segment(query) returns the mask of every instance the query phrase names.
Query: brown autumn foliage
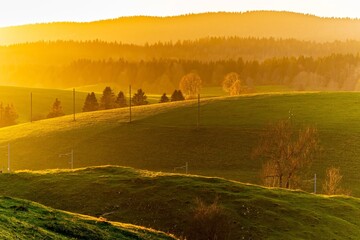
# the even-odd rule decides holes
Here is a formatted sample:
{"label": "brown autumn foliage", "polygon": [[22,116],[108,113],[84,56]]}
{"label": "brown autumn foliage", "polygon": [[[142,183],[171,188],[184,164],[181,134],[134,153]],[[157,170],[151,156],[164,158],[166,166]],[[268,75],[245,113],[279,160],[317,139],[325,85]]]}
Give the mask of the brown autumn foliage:
{"label": "brown autumn foliage", "polygon": [[189,228],[186,235],[187,235],[188,239],[197,240],[224,240],[229,239],[230,227],[230,222],[228,216],[218,202],[218,199],[216,198],[213,203],[208,205],[199,199],[195,199],[196,206],[194,210],[190,221]]}
{"label": "brown autumn foliage", "polygon": [[280,121],[268,127],[263,134],[260,142],[253,152],[253,157],[259,157],[263,159],[264,163],[260,174],[265,186],[274,187],[294,188],[301,185],[302,176],[312,163],[316,154],[320,150],[317,130],[312,127],[306,127],[297,131],[294,128],[289,120]]}
{"label": "brown autumn foliage", "polygon": [[342,195],[340,194],[346,195],[350,195],[350,193],[349,191],[342,188],[341,185],[343,177],[340,173],[340,169],[335,167],[331,167],[326,170],[326,177],[322,187],[323,191],[324,194],[329,195]]}
{"label": "brown autumn foliage", "polygon": [[199,94],[201,89],[202,81],[200,77],[197,73],[190,73],[186,75],[181,79],[179,86],[181,90],[185,95],[187,99],[189,99],[196,98],[197,94]]}
{"label": "brown autumn foliage", "polygon": [[244,92],[245,92],[245,89],[243,85],[242,87],[242,82],[239,74],[235,72],[231,72],[226,75],[222,84],[223,89],[224,91],[229,93],[232,96],[239,95]]}

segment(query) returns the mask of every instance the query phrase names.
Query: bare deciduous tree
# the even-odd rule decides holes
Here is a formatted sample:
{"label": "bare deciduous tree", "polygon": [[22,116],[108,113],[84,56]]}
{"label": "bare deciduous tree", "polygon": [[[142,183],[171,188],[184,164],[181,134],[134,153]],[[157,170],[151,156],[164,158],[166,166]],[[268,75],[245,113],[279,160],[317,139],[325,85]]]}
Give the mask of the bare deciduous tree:
{"label": "bare deciduous tree", "polygon": [[259,146],[254,149],[253,156],[262,158],[265,160],[261,172],[261,177],[265,186],[280,187],[291,188],[295,186],[300,179],[300,175],[310,166],[315,156],[319,149],[319,143],[317,131],[314,127],[308,127],[295,131],[290,121],[286,120],[287,121],[280,121],[275,124],[269,126],[264,133]]}
{"label": "bare deciduous tree", "polygon": [[179,86],[181,90],[185,95],[187,99],[195,98],[197,94],[199,94],[200,93],[202,81],[200,77],[197,73],[189,73],[182,78]]}
{"label": "bare deciduous tree", "polygon": [[229,93],[232,96],[238,95],[242,93],[246,89],[242,86],[242,82],[239,74],[235,72],[232,72],[226,75],[222,84],[223,89],[224,91]]}
{"label": "bare deciduous tree", "polygon": [[345,190],[341,187],[341,184],[343,176],[340,174],[340,170],[339,168],[331,167],[326,170],[326,176],[325,181],[323,185],[323,193],[327,195],[334,195],[341,194],[350,195],[350,192]]}

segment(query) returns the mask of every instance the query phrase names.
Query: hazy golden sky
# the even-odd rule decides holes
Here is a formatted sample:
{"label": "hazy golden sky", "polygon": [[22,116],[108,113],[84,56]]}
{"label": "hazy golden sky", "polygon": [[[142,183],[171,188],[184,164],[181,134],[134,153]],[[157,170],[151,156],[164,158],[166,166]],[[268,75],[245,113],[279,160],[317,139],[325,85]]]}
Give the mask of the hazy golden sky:
{"label": "hazy golden sky", "polygon": [[329,16],[359,18],[360,14],[359,8],[360,2],[353,0],[250,0],[0,0],[0,26],[21,25],[21,24],[47,22],[60,21],[89,21],[102,19],[115,18],[122,16],[143,15],[159,16],[180,15],[178,14],[220,11],[239,11],[262,10],[283,10],[297,12],[308,13],[320,16]]}

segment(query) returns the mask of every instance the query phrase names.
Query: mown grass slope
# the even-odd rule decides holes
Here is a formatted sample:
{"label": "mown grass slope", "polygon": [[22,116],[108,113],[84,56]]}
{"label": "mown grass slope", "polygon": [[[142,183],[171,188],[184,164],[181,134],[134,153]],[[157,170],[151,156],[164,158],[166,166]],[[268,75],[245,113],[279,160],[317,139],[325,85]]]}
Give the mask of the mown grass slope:
{"label": "mown grass slope", "polygon": [[106,166],[72,170],[56,170],[32,172],[22,172],[0,175],[0,194],[24,198],[39,202],[60,209],[96,216],[102,216],[110,220],[125,222],[150,227],[181,236],[186,236],[190,226],[197,197],[211,204],[216,197],[230,221],[230,234],[229,239],[357,239],[360,235],[360,200],[355,198],[335,196],[327,197],[305,193],[300,191],[290,191],[278,189],[268,189],[253,185],[248,185],[219,178],[209,178],[191,175],[169,174],[138,170],[125,167]]}
{"label": "mown grass slope", "polygon": [[126,240],[137,239],[151,239],[155,240],[162,239],[176,239],[160,232],[128,224],[117,223],[117,222],[112,223],[92,217],[70,213],[52,209],[39,204],[28,201],[6,197],[0,197],[0,233],[1,239],[78,239],[122,239]]}
{"label": "mown grass slope", "polygon": [[[312,125],[318,128],[323,152],[314,162],[309,172],[309,179],[316,172],[319,181],[318,188],[320,190],[326,167],[339,166],[344,177],[344,187],[349,188],[355,196],[360,196],[359,177],[360,165],[359,158],[360,150],[357,146],[360,139],[360,114],[359,93],[295,93],[291,94],[263,94],[225,98],[207,99],[202,102],[201,110],[200,129],[196,128],[197,110],[196,101],[187,101],[178,103],[158,104],[133,108],[134,123],[128,124],[128,109],[118,109],[98,112],[79,114],[75,123],[71,116],[36,122],[0,129],[0,168],[7,169],[6,144],[11,143],[11,169],[32,169],[69,168],[69,158],[58,158],[59,154],[69,152],[74,148],[75,158],[74,166],[79,167],[112,164],[161,171],[169,171],[188,162],[190,173],[221,177],[259,184],[259,171],[263,162],[251,158],[252,149],[259,143],[259,135],[268,123],[287,118],[291,109],[292,120],[297,127]],[[309,192],[313,184],[309,183]]]}

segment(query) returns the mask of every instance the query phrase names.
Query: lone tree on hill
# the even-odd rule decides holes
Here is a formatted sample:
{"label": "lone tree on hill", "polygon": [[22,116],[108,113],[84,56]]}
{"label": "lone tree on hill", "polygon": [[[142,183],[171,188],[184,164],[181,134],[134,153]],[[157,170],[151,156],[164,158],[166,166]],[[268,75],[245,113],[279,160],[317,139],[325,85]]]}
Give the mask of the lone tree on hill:
{"label": "lone tree on hill", "polygon": [[120,90],[119,94],[118,94],[115,102],[116,106],[120,108],[125,107],[127,106],[126,99],[124,93],[121,91]]}
{"label": "lone tree on hill", "polygon": [[63,111],[61,104],[61,102],[57,99],[59,98],[56,98],[54,103],[53,104],[52,108],[50,112],[47,116],[49,118],[53,118],[63,116],[66,114]]}
{"label": "lone tree on hill", "polygon": [[275,124],[269,126],[264,133],[258,147],[254,149],[253,156],[256,157],[260,157],[265,161],[262,168],[261,173],[264,185],[272,187],[282,187],[289,188],[298,187],[297,184],[299,184],[301,179],[301,175],[311,164],[316,154],[319,150],[319,142],[317,130],[312,127],[308,127],[295,131],[289,120],[284,121],[280,121]]}
{"label": "lone tree on hill", "polygon": [[0,127],[8,126],[16,124],[16,121],[18,117],[18,115],[13,105],[12,104],[8,104],[4,109],[2,102],[0,105]]}
{"label": "lone tree on hill", "polygon": [[141,90],[143,89],[138,89],[137,91],[132,98],[132,101],[133,105],[137,106],[141,105],[145,105],[149,103],[146,101],[147,97],[145,94],[146,93]]}
{"label": "lone tree on hill", "polygon": [[100,101],[100,109],[111,109],[115,108],[115,96],[112,89],[110,87],[106,87],[103,91],[103,94]]}
{"label": "lone tree on hill", "polygon": [[226,75],[222,84],[223,89],[224,91],[229,93],[231,96],[240,95],[244,90],[239,74],[235,72],[232,72]]}
{"label": "lone tree on hill", "polygon": [[165,92],[161,97],[159,103],[163,103],[171,101],[170,100],[167,96]]}
{"label": "lone tree on hill", "polygon": [[175,90],[171,96],[171,101],[180,101],[185,100],[185,99],[181,91],[182,90]]}
{"label": "lone tree on hill", "polygon": [[95,111],[99,109],[99,106],[95,93],[93,92],[87,95],[83,108],[83,112],[86,112]]}
{"label": "lone tree on hill", "polygon": [[190,73],[186,75],[181,79],[179,86],[181,90],[185,95],[187,99],[196,98],[196,95],[200,93],[202,81],[200,77],[197,73]]}

